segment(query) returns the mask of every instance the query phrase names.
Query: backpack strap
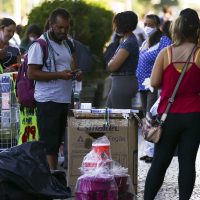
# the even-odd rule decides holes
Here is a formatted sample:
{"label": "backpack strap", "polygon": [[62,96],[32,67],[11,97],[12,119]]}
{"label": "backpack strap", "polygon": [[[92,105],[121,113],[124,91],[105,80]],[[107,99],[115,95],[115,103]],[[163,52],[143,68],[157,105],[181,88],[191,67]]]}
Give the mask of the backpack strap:
{"label": "backpack strap", "polygon": [[[28,77],[27,73],[28,63],[28,52],[24,57],[24,61],[19,68],[18,71],[19,77],[18,75],[16,80],[19,81],[24,75],[27,79]],[[46,60],[48,57],[48,49],[46,41],[44,39],[39,38],[33,42],[38,42],[40,45],[42,49],[44,55],[43,59],[43,63],[46,67],[47,66],[46,64]]]}
{"label": "backpack strap", "polygon": [[44,55],[44,59],[46,63],[46,59],[48,58],[48,48],[46,40],[42,39],[43,38],[39,38],[34,42],[38,42],[40,45],[42,49]]}
{"label": "backpack strap", "polygon": [[38,42],[39,43],[42,50],[44,56],[43,57],[43,63],[48,69],[46,62],[46,61],[48,57],[48,48],[46,40],[42,39],[43,38],[39,38],[34,41],[34,42]]}

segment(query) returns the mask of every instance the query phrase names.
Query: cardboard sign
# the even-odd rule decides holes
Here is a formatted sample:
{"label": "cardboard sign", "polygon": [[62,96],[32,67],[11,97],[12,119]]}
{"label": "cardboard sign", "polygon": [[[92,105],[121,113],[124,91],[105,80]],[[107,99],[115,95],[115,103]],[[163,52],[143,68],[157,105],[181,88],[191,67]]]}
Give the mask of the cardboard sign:
{"label": "cardboard sign", "polygon": [[24,108],[24,112],[20,111],[20,130],[19,135],[18,144],[21,144],[30,141],[38,141],[39,138],[37,126],[37,120],[35,110],[33,113],[28,111],[28,109]]}

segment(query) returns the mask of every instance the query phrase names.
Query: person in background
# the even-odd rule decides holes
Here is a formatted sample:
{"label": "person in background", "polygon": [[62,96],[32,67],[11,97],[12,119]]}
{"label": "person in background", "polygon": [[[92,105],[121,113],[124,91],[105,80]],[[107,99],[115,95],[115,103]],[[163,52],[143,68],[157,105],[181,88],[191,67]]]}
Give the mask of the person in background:
{"label": "person in background", "polygon": [[112,80],[112,85],[107,99],[106,106],[110,108],[131,109],[132,105],[132,99],[135,95],[137,91],[137,79],[135,73],[138,61],[139,52],[139,48],[136,36],[133,33],[137,25],[138,21],[138,17],[134,12],[130,11],[127,11],[116,14],[113,20],[113,29],[117,34],[122,35],[121,43],[119,45],[114,55],[110,60],[107,65],[107,69],[111,72]]}
{"label": "person in background", "polygon": [[138,21],[138,23],[136,29],[132,32],[135,34],[138,41],[139,47],[140,47],[146,38],[146,35],[144,31],[144,22],[143,24],[144,16],[146,15],[142,14],[144,15],[141,15]]}
{"label": "person in background", "polygon": [[9,43],[17,47],[18,48],[19,48],[21,41],[21,37],[20,33],[22,32],[22,26],[20,25],[16,25],[16,27],[15,32],[13,36],[10,40]]}
{"label": "person in background", "polygon": [[[137,72],[138,84],[138,88],[140,95],[142,106],[143,114],[144,116],[149,115],[150,115],[150,110],[153,105],[156,101],[158,97],[158,90],[151,87],[150,84],[150,77],[155,60],[160,51],[165,47],[171,44],[172,42],[168,36],[160,30],[160,20],[158,16],[153,14],[149,14],[151,15],[146,15],[144,19],[144,30],[147,36],[147,39],[145,40],[140,48],[139,60],[138,63]],[[146,141],[145,144],[146,144],[144,148],[144,155],[139,159],[143,160],[148,163],[152,161],[153,157],[153,149],[154,145],[151,143]]]}
{"label": "person in background", "polygon": [[92,70],[92,66],[93,62],[92,53],[89,47],[84,44],[81,42],[73,38],[68,35],[69,41],[71,41],[72,45],[75,50],[75,55],[76,63],[78,67],[83,73],[87,73],[91,71]]}
{"label": "person in background", "polygon": [[161,26],[161,30],[171,41],[171,36],[170,29],[172,22],[173,21],[165,21]]}
{"label": "person in background", "polygon": [[19,36],[21,40],[22,37],[24,26],[20,24],[19,23],[16,27],[16,31],[15,31]]}
{"label": "person in background", "polygon": [[183,68],[190,54],[194,50],[191,57],[188,68],[184,76],[172,105],[169,111],[165,122],[162,127],[162,136],[159,142],[155,145],[154,158],[146,178],[144,194],[144,200],[153,200],[162,185],[166,171],[172,160],[176,148],[178,145],[178,151],[179,173],[178,177],[179,191],[179,200],[189,200],[192,194],[196,177],[195,166],[196,157],[200,142],[200,83],[200,48],[198,45],[197,47],[200,30],[200,21],[197,13],[195,10],[187,8],[181,11],[179,16],[173,24],[172,27],[172,33],[173,45],[163,49],[159,54],[155,62],[151,76],[151,85],[156,88],[161,88],[161,97],[158,109],[158,114],[162,115],[166,107]]}
{"label": "person in background", "polygon": [[15,32],[16,26],[16,24],[12,19],[8,18],[4,18],[0,20],[0,55],[1,73],[6,72],[10,72],[17,71],[19,66],[21,62],[21,58],[19,49],[15,46],[9,43],[10,40],[13,36]]}
{"label": "person in background", "polygon": [[21,41],[20,37],[16,31],[15,32],[13,36],[10,40],[9,43],[14,46],[17,46],[15,47],[19,48]]}
{"label": "person in background", "polygon": [[30,24],[27,29],[23,38],[22,38],[20,46],[20,50],[23,55],[26,53],[27,53],[28,50],[33,41],[34,41],[38,38],[39,38],[42,33],[41,29],[40,28],[37,24]]}
{"label": "person in background", "polygon": [[31,45],[28,51],[28,77],[31,79],[36,80],[35,89],[36,108],[37,122],[40,140],[44,142],[47,159],[50,169],[53,170],[57,169],[58,159],[58,152],[60,147],[66,130],[68,110],[68,106],[71,102],[72,86],[72,79],[81,80],[81,75],[79,72],[75,73],[76,67],[73,61],[73,52],[72,50],[66,41],[70,26],[71,17],[68,11],[62,8],[57,8],[51,13],[47,22],[46,28],[48,27],[47,31],[44,32],[40,38],[45,39],[48,46],[48,57],[45,63],[43,61],[43,54],[39,43],[35,42]]}
{"label": "person in background", "polygon": [[168,5],[164,5],[162,8],[162,16],[160,17],[161,25],[162,25],[167,21],[172,21],[172,17],[173,19],[172,14],[172,8]]}

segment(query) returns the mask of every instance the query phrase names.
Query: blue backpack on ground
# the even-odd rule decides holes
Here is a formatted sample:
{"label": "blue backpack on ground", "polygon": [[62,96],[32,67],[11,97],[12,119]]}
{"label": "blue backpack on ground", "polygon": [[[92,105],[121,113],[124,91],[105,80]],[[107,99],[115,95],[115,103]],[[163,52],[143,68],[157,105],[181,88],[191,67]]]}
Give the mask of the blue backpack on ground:
{"label": "blue backpack on ground", "polygon": [[[18,101],[20,105],[20,106],[30,108],[35,108],[36,104],[34,97],[35,81],[28,78],[27,72],[28,68],[28,53],[27,53],[24,58],[24,61],[19,68],[18,73],[16,80],[16,96],[18,97]],[[43,39],[40,38],[35,41],[36,43],[37,41],[40,45],[42,49],[44,55],[44,59],[43,61],[45,62],[48,56],[48,49],[47,42]]]}

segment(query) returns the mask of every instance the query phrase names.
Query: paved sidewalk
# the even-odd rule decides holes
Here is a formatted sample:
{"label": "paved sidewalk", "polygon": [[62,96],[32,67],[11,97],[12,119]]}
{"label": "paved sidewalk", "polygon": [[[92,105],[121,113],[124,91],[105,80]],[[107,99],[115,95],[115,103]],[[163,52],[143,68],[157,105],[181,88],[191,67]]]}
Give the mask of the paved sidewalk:
{"label": "paved sidewalk", "polygon": [[[178,164],[177,157],[174,157],[168,169],[165,177],[164,182],[155,200],[178,200]],[[148,164],[143,161],[138,160],[138,200],[142,200],[143,198],[144,186],[145,180],[150,164]],[[193,191],[193,194],[190,200],[200,200],[200,149],[197,156],[196,168],[196,172],[197,176],[195,184],[195,187]],[[139,137],[139,147],[138,158],[141,156],[142,150],[144,144],[144,140],[140,135]]]}

